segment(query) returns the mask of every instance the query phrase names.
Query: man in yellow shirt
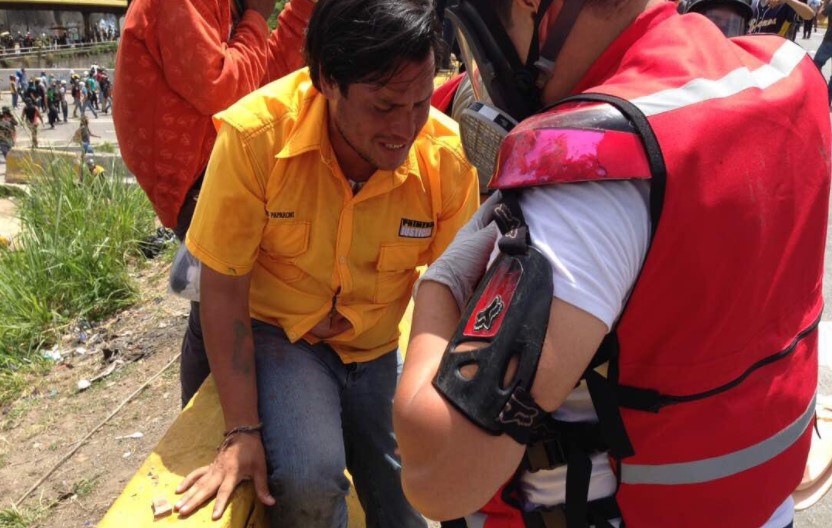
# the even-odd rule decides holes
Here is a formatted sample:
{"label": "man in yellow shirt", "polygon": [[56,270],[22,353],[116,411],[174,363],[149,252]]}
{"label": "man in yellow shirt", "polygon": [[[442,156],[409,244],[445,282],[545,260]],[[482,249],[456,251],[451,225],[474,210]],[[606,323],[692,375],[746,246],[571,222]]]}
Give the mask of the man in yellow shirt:
{"label": "man in yellow shirt", "polygon": [[271,527],[346,527],[345,497],[350,487],[342,471],[349,468],[370,527],[423,527],[425,522],[408,504],[401,489],[391,410],[400,359],[397,352],[398,324],[408,303],[418,267],[436,260],[479,205],[476,172],[464,158],[454,122],[429,108],[440,45],[432,4],[426,0],[321,0],[310,22],[306,45],[308,70],[301,70],[256,91],[215,118],[219,132],[186,244],[202,263],[201,314],[208,355],[224,412],[227,436],[212,465],[193,471],[177,490],[188,493],[175,506],[185,516],[216,494],[215,518],[221,514],[234,487],[242,480],[252,479],[259,498],[268,506]]}

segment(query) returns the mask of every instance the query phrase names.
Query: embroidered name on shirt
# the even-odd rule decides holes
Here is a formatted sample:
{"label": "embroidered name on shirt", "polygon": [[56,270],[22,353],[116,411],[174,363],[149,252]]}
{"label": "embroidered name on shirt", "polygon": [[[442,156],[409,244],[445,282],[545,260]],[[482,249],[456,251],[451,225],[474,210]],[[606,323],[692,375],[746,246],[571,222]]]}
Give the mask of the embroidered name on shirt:
{"label": "embroidered name on shirt", "polygon": [[402,218],[400,226],[399,235],[400,237],[413,238],[430,238],[432,235],[434,226],[434,222],[429,222],[413,220]]}
{"label": "embroidered name on shirt", "polygon": [[268,212],[269,218],[276,219],[290,219],[295,218],[295,212],[293,211],[285,212],[279,211],[277,212]]}

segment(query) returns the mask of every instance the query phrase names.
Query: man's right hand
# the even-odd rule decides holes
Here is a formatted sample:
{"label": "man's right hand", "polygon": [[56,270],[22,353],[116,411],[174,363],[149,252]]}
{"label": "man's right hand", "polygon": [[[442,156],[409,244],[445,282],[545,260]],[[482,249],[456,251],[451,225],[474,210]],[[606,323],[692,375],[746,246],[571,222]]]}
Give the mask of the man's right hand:
{"label": "man's right hand", "polygon": [[253,480],[257,497],[264,505],[271,506],[276,502],[269,492],[266,475],[267,474],[265,454],[260,435],[243,433],[234,436],[229,445],[219,451],[211,465],[199,468],[190,473],[175,490],[177,494],[188,492],[173,508],[182,516],[187,516],[216,495],[212,519],[217,520],[221,518],[234,491],[239,483],[246,480]]}
{"label": "man's right hand", "polygon": [[244,0],[244,2],[246,9],[251,9],[259,13],[264,19],[268,20],[270,16],[271,16],[275,9],[275,0]]}

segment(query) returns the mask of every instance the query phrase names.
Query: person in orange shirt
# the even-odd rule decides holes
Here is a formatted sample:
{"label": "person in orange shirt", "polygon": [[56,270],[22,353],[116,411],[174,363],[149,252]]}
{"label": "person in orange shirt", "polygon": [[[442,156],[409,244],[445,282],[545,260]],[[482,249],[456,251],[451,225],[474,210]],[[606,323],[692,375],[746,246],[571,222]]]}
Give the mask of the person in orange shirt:
{"label": "person in orange shirt", "polygon": [[406,501],[401,486],[396,442],[392,432],[392,399],[397,381],[399,324],[408,304],[419,267],[435,261],[479,206],[477,173],[464,156],[455,121],[430,108],[437,57],[442,47],[432,3],[426,0],[322,0],[311,18],[305,46],[308,66],[250,94],[214,119],[219,132],[186,245],[202,265],[200,288],[206,346],[225,419],[226,437],[212,465],[194,470],[176,490],[185,494],[174,508],[185,516],[215,495],[214,518],[220,517],[234,488],[241,480],[252,479],[259,499],[268,506],[270,526],[316,528],[346,527],[346,497],[350,486],[343,469],[350,471],[370,528],[424,528],[426,522]]}
{"label": "person in orange shirt", "polygon": [[[266,21],[274,10],[275,0],[134,0],[128,10],[117,58],[113,113],[116,132],[124,162],[146,193],[163,225],[172,228],[182,241],[191,220],[204,173],[216,136],[210,118],[253,90],[302,66],[302,37],[316,0],[291,0],[280,15],[278,28],[270,35]],[[181,365],[182,405],[186,405],[210,371],[204,349],[196,302],[192,307],[186,335],[183,341]]]}

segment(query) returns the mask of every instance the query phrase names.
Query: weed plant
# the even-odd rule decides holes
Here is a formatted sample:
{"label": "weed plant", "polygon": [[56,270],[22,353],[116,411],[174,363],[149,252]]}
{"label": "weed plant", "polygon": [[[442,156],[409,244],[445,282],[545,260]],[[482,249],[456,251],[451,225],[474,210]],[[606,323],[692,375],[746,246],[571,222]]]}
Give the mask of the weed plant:
{"label": "weed plant", "polygon": [[83,182],[79,182],[78,168],[57,159],[46,169],[33,168],[29,193],[16,199],[22,230],[13,243],[13,250],[0,250],[0,404],[17,394],[21,380],[17,373],[20,369],[37,365],[37,349],[53,344],[77,319],[93,321],[107,317],[134,302],[137,292],[128,272],[130,265],[142,258],[138,248],[139,241],[153,231],[155,218],[152,208],[139,187],[126,182],[111,170],[103,177],[93,178],[88,175]]}

